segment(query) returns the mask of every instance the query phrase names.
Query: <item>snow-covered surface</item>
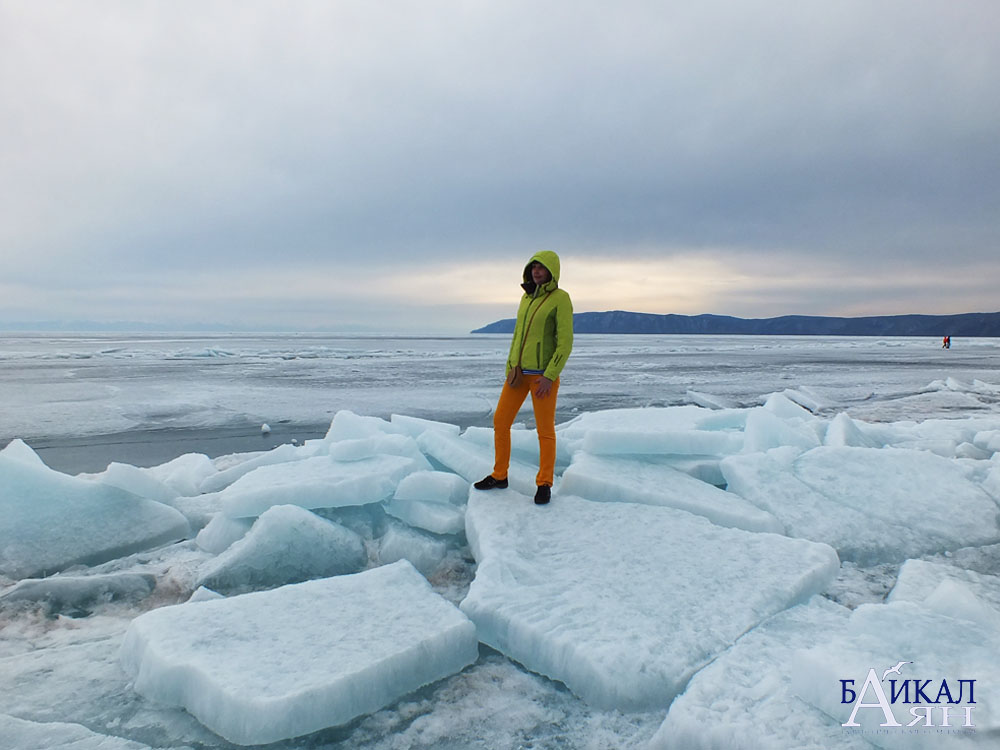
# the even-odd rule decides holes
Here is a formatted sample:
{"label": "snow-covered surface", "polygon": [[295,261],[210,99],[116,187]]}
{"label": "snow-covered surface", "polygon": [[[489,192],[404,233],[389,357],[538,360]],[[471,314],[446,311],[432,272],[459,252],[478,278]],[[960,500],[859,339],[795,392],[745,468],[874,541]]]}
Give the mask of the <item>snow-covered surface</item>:
{"label": "snow-covered surface", "polygon": [[235,597],[160,608],[134,619],[122,644],[121,659],[125,670],[135,678],[135,690],[151,699],[184,707],[212,730],[237,744],[263,744],[338,725],[379,709],[416,688],[455,673],[474,662],[479,654],[474,627],[460,611],[436,594],[408,562],[399,562],[354,575],[333,577]]}
{"label": "snow-covered surface", "polygon": [[[101,465],[76,478],[53,473],[28,445],[14,440],[2,455],[16,470],[0,482],[0,511],[11,503],[11,476],[31,475],[30,491],[55,493],[65,514],[26,513],[21,539],[53,535],[80,561],[54,577],[20,583],[0,572],[0,733],[13,750],[66,745],[74,750],[158,747],[228,750],[233,747],[186,711],[139,695],[116,657],[131,622],[174,608],[214,606],[346,578],[339,576],[228,598],[198,585],[205,573],[244,547],[250,567],[299,562],[297,522],[273,524],[271,542],[257,545],[247,536],[256,521],[289,511],[312,527],[349,529],[363,544],[365,576],[403,559],[412,562],[411,579],[450,602],[474,609],[491,592],[507,593],[488,602],[477,638],[499,645],[514,658],[483,645],[471,666],[417,689],[370,673],[373,693],[392,683],[387,703],[341,726],[273,744],[274,750],[387,750],[454,747],[687,748],[910,747],[902,739],[845,731],[849,709],[828,697],[869,660],[884,670],[899,661],[921,662],[921,679],[977,679],[976,734],[959,737],[959,747],[998,746],[995,671],[1000,565],[996,515],[1000,496],[1000,386],[995,384],[1000,341],[961,341],[945,352],[936,341],[712,337],[582,337],[564,373],[557,418],[556,485],[552,505],[537,509],[530,501],[538,452],[529,406],[513,430],[512,490],[477,493],[468,487],[492,468],[491,414],[509,338],[373,339],[290,337],[152,337],[17,337],[0,341],[0,438],[45,435],[54,442],[121,429],[164,431],[249,425],[260,442],[260,424],[317,423],[316,439],[214,458],[192,451],[157,466]],[[127,530],[136,507],[177,509],[199,537],[121,545],[109,551],[92,526],[74,526],[74,513],[93,506],[69,498],[118,496],[124,513],[98,513],[100,532]],[[311,658],[337,646],[314,606],[295,603],[300,613],[275,646],[256,642],[258,676],[307,630]],[[579,665],[608,663],[625,642],[655,653],[644,661],[621,651],[623,669],[641,672],[625,689],[639,711],[603,707],[621,675],[601,674],[581,687]],[[834,576],[790,564],[792,549],[821,549],[834,545],[843,560]],[[460,520],[470,494],[469,535],[421,529],[443,509]],[[736,529],[750,518],[775,519],[783,536]],[[682,691],[673,701],[640,688],[646,680]],[[431,674],[436,653],[416,654],[413,673]],[[359,596],[340,597],[338,606],[353,616],[367,607]],[[571,642],[582,658],[560,665],[557,646]],[[538,607],[531,599],[548,587],[550,607]],[[490,633],[501,615],[519,627]],[[244,591],[281,584],[263,580],[242,584]],[[16,548],[0,546],[0,563],[10,563]],[[373,586],[370,596],[389,600],[385,587]]]}

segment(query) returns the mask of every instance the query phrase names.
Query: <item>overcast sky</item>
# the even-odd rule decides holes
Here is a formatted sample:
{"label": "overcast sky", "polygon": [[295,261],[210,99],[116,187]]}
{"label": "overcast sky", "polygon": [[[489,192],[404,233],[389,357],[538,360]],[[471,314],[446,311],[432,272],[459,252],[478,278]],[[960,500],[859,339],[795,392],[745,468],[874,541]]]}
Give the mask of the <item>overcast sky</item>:
{"label": "overcast sky", "polygon": [[523,264],[539,248],[558,251],[575,309],[742,316],[949,313],[1000,310],[1000,6],[996,0],[615,0],[220,1],[0,0],[0,328],[22,321],[136,321],[154,324],[458,333],[514,314]]}

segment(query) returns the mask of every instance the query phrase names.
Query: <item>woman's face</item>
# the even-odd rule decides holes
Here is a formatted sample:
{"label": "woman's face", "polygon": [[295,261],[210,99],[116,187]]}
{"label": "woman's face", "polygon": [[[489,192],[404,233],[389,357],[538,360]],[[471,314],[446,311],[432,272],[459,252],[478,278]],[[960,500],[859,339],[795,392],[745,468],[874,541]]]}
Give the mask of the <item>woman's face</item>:
{"label": "woman's face", "polygon": [[546,283],[551,280],[551,275],[546,267],[537,261],[534,261],[531,265],[531,273],[532,279],[536,285],[540,285]]}

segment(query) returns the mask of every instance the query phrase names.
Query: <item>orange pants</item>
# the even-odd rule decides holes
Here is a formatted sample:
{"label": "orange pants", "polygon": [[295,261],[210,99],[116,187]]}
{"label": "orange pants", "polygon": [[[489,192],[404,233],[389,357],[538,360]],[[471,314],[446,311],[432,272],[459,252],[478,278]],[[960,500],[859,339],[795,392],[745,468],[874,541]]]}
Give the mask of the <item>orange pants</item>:
{"label": "orange pants", "polygon": [[511,449],[510,428],[530,390],[538,437],[540,457],[539,471],[536,477],[536,485],[552,485],[556,452],[555,419],[556,403],[559,384],[558,377],[553,383],[550,391],[543,399],[536,396],[535,391],[541,375],[526,375],[521,385],[515,388],[505,382],[494,415],[495,464],[492,476],[497,479],[507,479]]}

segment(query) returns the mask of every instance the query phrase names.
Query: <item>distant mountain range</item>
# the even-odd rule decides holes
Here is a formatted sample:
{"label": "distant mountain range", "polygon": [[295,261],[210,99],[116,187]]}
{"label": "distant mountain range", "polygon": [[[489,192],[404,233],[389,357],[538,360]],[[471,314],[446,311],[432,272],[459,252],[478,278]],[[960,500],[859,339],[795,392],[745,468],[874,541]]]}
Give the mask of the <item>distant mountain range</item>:
{"label": "distant mountain range", "polygon": [[[669,314],[662,315],[622,311],[574,313],[574,332],[608,334],[690,334],[713,335],[815,335],[838,336],[915,336],[1000,337],[1000,312],[945,315],[908,315],[860,317],[850,318],[794,315],[760,319],[751,319],[707,314],[692,316]],[[470,333],[511,333],[514,329],[515,319],[504,319],[475,330]]]}

